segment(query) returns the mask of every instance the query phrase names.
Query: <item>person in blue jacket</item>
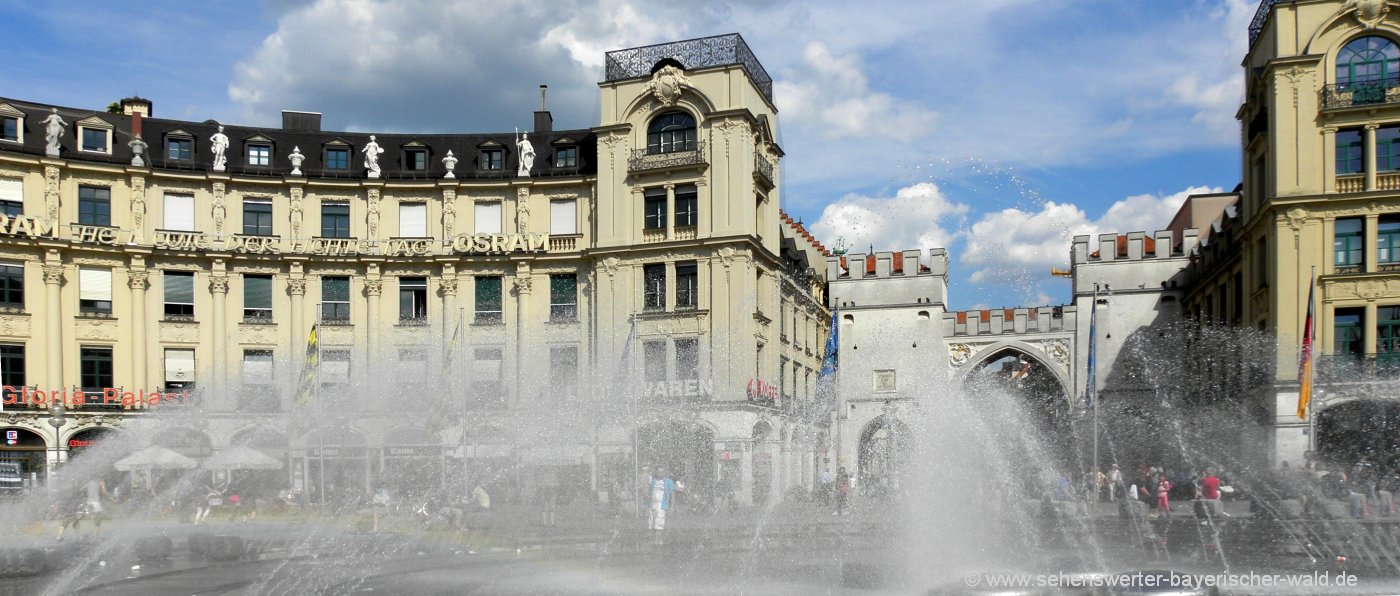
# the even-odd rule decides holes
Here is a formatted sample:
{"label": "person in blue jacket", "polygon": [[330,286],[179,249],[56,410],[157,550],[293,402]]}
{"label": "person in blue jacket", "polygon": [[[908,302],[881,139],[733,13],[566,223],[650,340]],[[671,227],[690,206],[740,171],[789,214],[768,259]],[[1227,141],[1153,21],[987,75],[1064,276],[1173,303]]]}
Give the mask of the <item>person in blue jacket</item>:
{"label": "person in blue jacket", "polygon": [[650,501],[648,509],[648,529],[654,531],[654,542],[659,545],[663,542],[661,533],[664,529],[666,513],[669,509],[673,493],[677,490],[684,490],[684,485],[674,480],[667,475],[664,468],[658,467],[654,475],[648,475],[647,494]]}

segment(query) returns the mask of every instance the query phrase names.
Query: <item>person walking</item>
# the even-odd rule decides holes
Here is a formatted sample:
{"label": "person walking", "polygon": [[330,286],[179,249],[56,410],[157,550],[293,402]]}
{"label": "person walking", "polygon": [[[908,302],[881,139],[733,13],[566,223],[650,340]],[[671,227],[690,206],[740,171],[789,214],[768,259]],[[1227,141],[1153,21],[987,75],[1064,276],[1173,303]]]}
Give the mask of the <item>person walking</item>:
{"label": "person walking", "polygon": [[662,532],[665,526],[666,514],[670,507],[672,497],[675,491],[684,489],[684,485],[674,480],[667,475],[664,468],[658,467],[655,475],[648,478],[648,492],[650,504],[648,511],[648,529],[653,531],[654,544],[659,546],[664,543]]}
{"label": "person walking", "polygon": [[1108,496],[1110,502],[1116,502],[1122,489],[1123,481],[1123,477],[1117,463],[1111,465],[1108,475]]}
{"label": "person walking", "polygon": [[1167,478],[1166,474],[1162,474],[1157,489],[1158,511],[1160,516],[1169,516],[1171,512],[1169,496],[1172,484]]}
{"label": "person walking", "polygon": [[833,484],[834,479],[829,469],[823,469],[820,476],[819,489],[818,496],[820,504],[824,507],[830,507],[832,498]]}
{"label": "person walking", "polygon": [[832,515],[847,515],[847,511],[850,488],[850,476],[845,468],[841,466],[835,479],[835,488],[836,508]]}

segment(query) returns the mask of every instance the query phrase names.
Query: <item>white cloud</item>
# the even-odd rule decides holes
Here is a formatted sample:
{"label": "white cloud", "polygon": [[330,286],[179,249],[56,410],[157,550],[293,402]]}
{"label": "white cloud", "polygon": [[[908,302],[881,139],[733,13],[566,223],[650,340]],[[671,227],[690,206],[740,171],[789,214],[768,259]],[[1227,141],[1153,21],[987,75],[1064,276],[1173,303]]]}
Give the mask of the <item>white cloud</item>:
{"label": "white cloud", "polygon": [[897,99],[888,93],[872,90],[859,57],[851,54],[836,57],[824,42],[809,42],[803,52],[803,78],[776,82],[775,91],[783,100],[784,115],[806,128],[810,128],[826,140],[854,138],[890,138],[906,142],[928,134],[937,120],[937,114],[915,102]]}
{"label": "white cloud", "polygon": [[1081,208],[1069,203],[1045,202],[1035,212],[1012,208],[984,214],[971,228],[959,261],[973,268],[969,280],[975,283],[983,283],[1001,279],[1033,280],[1037,283],[1048,281],[1050,267],[1067,267],[1073,236],[1105,233],[1152,232],[1166,226],[1188,195],[1222,191],[1218,188],[1193,187],[1168,195],[1135,195],[1115,202],[1099,218],[1091,220]]}
{"label": "white cloud", "polygon": [[878,251],[897,251],[950,246],[960,235],[959,228],[963,225],[970,210],[968,205],[950,201],[934,183],[922,183],[899,189],[893,197],[869,197],[857,195],[848,195],[826,206],[817,222],[811,226],[813,233],[830,246],[842,237],[854,251],[865,251],[872,247]]}

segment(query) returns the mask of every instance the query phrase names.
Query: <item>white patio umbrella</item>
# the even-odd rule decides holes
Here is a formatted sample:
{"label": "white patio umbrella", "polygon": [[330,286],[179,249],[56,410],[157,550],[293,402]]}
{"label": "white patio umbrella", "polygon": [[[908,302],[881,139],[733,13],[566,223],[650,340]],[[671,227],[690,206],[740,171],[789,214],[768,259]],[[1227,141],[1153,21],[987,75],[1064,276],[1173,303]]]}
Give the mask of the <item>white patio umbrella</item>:
{"label": "white patio umbrella", "polygon": [[284,468],[284,463],[253,448],[243,446],[234,446],[223,450],[206,460],[203,464],[204,468],[210,470],[275,470]]}
{"label": "white patio umbrella", "polygon": [[135,452],[128,456],[114,463],[114,467],[121,471],[190,469],[197,466],[197,461],[165,448],[157,446],[151,446]]}

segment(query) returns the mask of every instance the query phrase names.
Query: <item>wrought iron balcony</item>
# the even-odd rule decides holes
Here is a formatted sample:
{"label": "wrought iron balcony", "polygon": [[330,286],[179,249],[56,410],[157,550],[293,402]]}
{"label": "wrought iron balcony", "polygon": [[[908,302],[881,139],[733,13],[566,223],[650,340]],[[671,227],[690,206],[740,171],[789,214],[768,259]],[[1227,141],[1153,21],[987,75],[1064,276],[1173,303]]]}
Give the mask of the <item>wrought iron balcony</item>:
{"label": "wrought iron balcony", "polygon": [[775,186],[773,173],[774,169],[773,163],[768,160],[759,154],[755,153],[755,174],[770,187]]}
{"label": "wrought iron balcony", "polygon": [[605,56],[605,81],[613,81],[650,76],[655,65],[662,60],[670,59],[680,63],[684,70],[689,70],[715,66],[738,65],[744,69],[755,85],[768,100],[772,101],[772,79],[739,34],[736,33],[607,52]]}
{"label": "wrought iron balcony", "polygon": [[649,149],[634,150],[628,162],[628,172],[634,172],[667,169],[680,167],[701,166],[708,164],[704,153],[705,147],[705,142],[695,142],[693,150],[662,152]]}
{"label": "wrought iron balcony", "polygon": [[1261,0],[1255,15],[1252,20],[1248,30],[1249,44],[1251,48],[1267,22],[1268,17],[1271,9],[1279,0]]}
{"label": "wrought iron balcony", "polygon": [[1321,101],[1324,109],[1335,109],[1359,106],[1365,106],[1400,103],[1400,79],[1386,79],[1377,81],[1355,82],[1327,85],[1323,87]]}
{"label": "wrought iron balcony", "polygon": [[1322,355],[1317,357],[1316,376],[1320,383],[1344,383],[1400,380],[1400,352],[1384,352],[1373,354],[1346,354]]}

